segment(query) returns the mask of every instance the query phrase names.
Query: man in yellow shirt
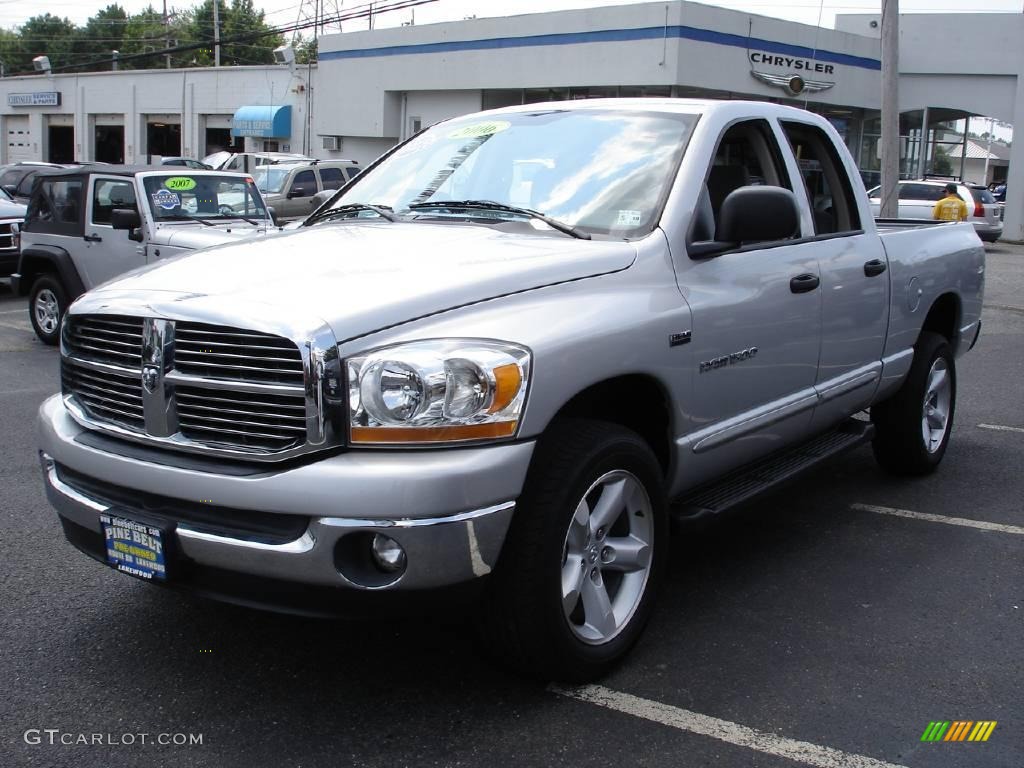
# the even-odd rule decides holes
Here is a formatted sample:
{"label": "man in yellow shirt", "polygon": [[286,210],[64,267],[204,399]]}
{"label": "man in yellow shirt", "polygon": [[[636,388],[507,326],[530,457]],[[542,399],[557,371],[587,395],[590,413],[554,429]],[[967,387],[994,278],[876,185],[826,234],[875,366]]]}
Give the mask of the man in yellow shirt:
{"label": "man in yellow shirt", "polygon": [[946,185],[945,190],[945,196],[934,205],[933,212],[933,219],[944,221],[966,221],[968,216],[968,209],[966,204],[958,194],[956,184],[951,183]]}

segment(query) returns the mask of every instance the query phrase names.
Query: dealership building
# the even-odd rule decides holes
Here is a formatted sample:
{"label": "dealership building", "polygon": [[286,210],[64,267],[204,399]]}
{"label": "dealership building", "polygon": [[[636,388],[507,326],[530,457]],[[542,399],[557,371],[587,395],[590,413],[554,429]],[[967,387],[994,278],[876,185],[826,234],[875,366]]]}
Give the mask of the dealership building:
{"label": "dealership building", "polygon": [[[869,184],[876,179],[879,167],[880,23],[878,15],[839,15],[835,31],[678,0],[326,35],[319,37],[319,64],[41,75],[0,79],[0,162],[23,160],[137,162],[168,154],[200,157],[220,149],[277,150],[368,162],[398,142],[439,120],[482,109],[552,100],[623,96],[665,96],[767,100],[801,107],[824,115],[842,135]],[[1024,14],[924,14],[901,16],[900,83],[902,174],[910,177],[943,172],[977,181],[1008,179],[1005,237],[1024,241],[1024,142],[1017,142],[1003,162],[984,163],[989,178],[976,178],[978,146],[965,138],[962,119],[982,115],[1024,127]],[[980,134],[990,123],[975,120],[968,129]]]}

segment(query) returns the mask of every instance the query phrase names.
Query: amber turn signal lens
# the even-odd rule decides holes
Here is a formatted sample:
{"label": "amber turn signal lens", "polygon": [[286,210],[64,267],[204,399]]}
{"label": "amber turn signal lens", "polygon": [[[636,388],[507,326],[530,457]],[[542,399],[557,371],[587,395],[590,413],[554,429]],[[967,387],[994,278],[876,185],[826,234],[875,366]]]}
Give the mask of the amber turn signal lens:
{"label": "amber turn signal lens", "polygon": [[493,369],[493,374],[495,378],[495,390],[492,404],[488,409],[488,413],[500,412],[510,404],[519,392],[522,381],[520,369],[518,365],[512,363],[499,366]]}
{"label": "amber turn signal lens", "polygon": [[375,427],[353,426],[351,430],[351,439],[352,443],[367,444],[434,443],[510,437],[515,433],[517,421],[431,427]]}

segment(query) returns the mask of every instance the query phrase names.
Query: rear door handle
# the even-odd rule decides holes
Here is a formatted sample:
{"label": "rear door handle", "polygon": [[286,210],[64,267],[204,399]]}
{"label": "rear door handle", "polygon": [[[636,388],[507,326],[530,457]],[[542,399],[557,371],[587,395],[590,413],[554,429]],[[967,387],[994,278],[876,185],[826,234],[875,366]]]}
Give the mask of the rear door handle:
{"label": "rear door handle", "polygon": [[817,275],[811,274],[802,274],[791,279],[790,284],[791,292],[796,293],[805,293],[816,289],[820,283],[820,279]]}
{"label": "rear door handle", "polygon": [[102,237],[93,233],[92,235],[84,235],[83,240],[87,242],[102,242]]}
{"label": "rear door handle", "polygon": [[879,275],[885,272],[887,267],[884,261],[877,259],[868,261],[864,265],[864,273],[866,277],[871,277]]}

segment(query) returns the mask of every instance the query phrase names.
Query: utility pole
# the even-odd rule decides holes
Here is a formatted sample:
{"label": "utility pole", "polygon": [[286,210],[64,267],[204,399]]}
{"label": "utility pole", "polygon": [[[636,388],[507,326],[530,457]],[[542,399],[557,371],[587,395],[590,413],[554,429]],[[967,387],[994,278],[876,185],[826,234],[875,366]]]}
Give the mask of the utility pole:
{"label": "utility pole", "polygon": [[214,43],[214,67],[220,67],[220,35],[219,4],[219,0],[213,0]]}
{"label": "utility pole", "polygon": [[[165,31],[165,49],[171,48],[169,34],[169,19],[167,9],[167,0],[163,0],[163,23]],[[165,57],[166,68],[171,69],[171,56],[168,52]]]}
{"label": "utility pole", "polygon": [[986,185],[990,182],[988,178],[992,144],[993,140],[994,128],[996,122],[994,118],[989,118],[989,126],[985,160],[984,169],[984,175],[982,183]]}
{"label": "utility pole", "polygon": [[881,117],[881,193],[880,216],[884,218],[898,218],[898,187],[900,163],[898,78],[899,74],[898,58],[899,40],[899,13],[898,0],[882,0],[881,39],[882,80]]}

